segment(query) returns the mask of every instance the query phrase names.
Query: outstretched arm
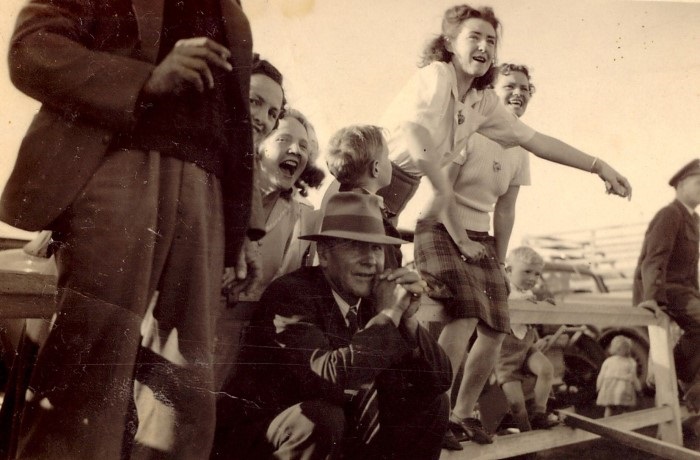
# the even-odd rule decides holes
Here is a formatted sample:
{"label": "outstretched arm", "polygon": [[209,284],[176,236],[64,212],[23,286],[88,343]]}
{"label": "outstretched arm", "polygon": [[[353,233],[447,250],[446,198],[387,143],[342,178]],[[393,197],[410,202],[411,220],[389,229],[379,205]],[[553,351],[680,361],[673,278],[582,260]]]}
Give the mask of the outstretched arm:
{"label": "outstretched arm", "polygon": [[627,179],[604,161],[598,158],[587,154],[555,138],[536,132],[531,139],[520,145],[542,159],[596,174],[606,183],[606,191],[622,197],[631,198],[632,189]]}
{"label": "outstretched arm", "polygon": [[500,196],[497,201],[495,206],[493,219],[494,223],[494,234],[497,254],[499,263],[503,263],[506,258],[509,242],[514,224],[515,216],[515,207],[520,186],[510,186],[504,195]]}

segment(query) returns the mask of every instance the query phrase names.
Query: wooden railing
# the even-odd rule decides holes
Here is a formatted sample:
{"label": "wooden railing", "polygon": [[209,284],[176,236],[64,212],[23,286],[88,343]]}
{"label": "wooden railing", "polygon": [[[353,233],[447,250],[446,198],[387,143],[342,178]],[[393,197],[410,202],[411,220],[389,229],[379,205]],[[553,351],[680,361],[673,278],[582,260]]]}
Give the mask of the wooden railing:
{"label": "wooden railing", "polygon": [[635,223],[624,225],[612,226],[589,229],[558,232],[549,234],[527,235],[522,239],[522,244],[532,247],[542,254],[546,260],[558,260],[587,265],[598,273],[631,278],[638,259],[647,225],[647,223]]}
{"label": "wooden railing", "polygon": [[[499,437],[490,445],[463,443],[464,451],[444,451],[441,460],[451,460],[500,459],[577,443],[594,439],[612,433],[617,441],[626,443],[638,449],[671,459],[685,458],[700,459],[700,453],[682,447],[683,443],[677,381],[669,332],[670,320],[664,313],[655,314],[647,310],[629,306],[617,305],[596,307],[589,304],[572,304],[562,308],[543,302],[536,303],[524,301],[510,301],[510,315],[513,322],[531,324],[588,324],[600,326],[647,326],[649,333],[652,370],[655,376],[656,392],[654,408],[640,410],[613,417],[595,420],[585,419],[593,424],[579,423],[576,429],[566,425],[547,430],[541,430]],[[427,326],[433,323],[443,323],[447,321],[439,304],[428,301],[418,312],[420,322]],[[657,426],[657,438],[643,437],[631,431],[653,425]],[[580,415],[570,420],[577,420],[582,420]],[[598,429],[589,429],[592,425]],[[566,414],[561,414],[566,421]]]}

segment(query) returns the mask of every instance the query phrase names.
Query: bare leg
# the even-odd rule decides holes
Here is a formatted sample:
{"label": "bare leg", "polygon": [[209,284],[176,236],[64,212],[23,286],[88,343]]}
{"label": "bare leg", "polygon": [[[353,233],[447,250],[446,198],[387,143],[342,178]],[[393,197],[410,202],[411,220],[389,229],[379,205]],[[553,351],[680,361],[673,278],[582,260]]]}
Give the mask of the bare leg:
{"label": "bare leg", "polygon": [[454,385],[454,380],[467,352],[467,346],[470,338],[474,332],[478,321],[476,318],[468,318],[464,319],[457,319],[452,321],[445,325],[438,339],[438,343],[445,352],[450,360],[453,372],[453,387]]}
{"label": "bare leg", "polygon": [[521,432],[530,431],[531,429],[521,382],[516,380],[504,383],[502,389],[507,400],[511,413]]}
{"label": "bare leg", "polygon": [[610,406],[605,406],[604,417],[609,417],[613,415],[612,407]]}
{"label": "bare leg", "polygon": [[546,356],[540,352],[536,352],[531,354],[527,361],[527,365],[530,371],[537,376],[537,378],[534,389],[534,397],[535,401],[534,412],[546,412],[547,402],[551,392],[553,377],[553,366]]}
{"label": "bare leg", "polygon": [[470,417],[477,400],[488,378],[492,371],[500,350],[505,334],[496,331],[482,324],[477,324],[477,338],[467,358],[463,375],[453,413],[458,418]]}

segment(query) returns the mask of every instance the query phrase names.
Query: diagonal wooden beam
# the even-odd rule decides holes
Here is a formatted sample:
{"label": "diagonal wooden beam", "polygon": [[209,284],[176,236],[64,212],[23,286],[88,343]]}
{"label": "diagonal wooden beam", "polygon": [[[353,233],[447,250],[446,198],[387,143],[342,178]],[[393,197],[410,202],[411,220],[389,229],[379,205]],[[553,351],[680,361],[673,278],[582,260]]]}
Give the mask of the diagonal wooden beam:
{"label": "diagonal wooden beam", "polygon": [[700,460],[700,453],[692,450],[663,441],[631,431],[623,430],[613,427],[610,423],[606,423],[606,419],[592,419],[578,414],[563,411],[559,412],[565,424],[571,427],[587,431],[616,441],[636,449],[662,457],[673,460]]}

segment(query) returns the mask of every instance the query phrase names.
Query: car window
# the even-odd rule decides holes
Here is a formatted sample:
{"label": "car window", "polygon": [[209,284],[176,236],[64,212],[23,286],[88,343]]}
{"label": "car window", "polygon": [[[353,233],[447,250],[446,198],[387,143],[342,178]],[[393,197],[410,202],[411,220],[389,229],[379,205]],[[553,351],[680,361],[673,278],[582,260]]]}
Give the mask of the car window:
{"label": "car window", "polygon": [[535,288],[539,291],[547,293],[553,297],[561,294],[572,293],[588,293],[599,292],[599,287],[594,277],[588,274],[584,274],[566,271],[552,270],[545,270],[542,275],[540,285]]}

